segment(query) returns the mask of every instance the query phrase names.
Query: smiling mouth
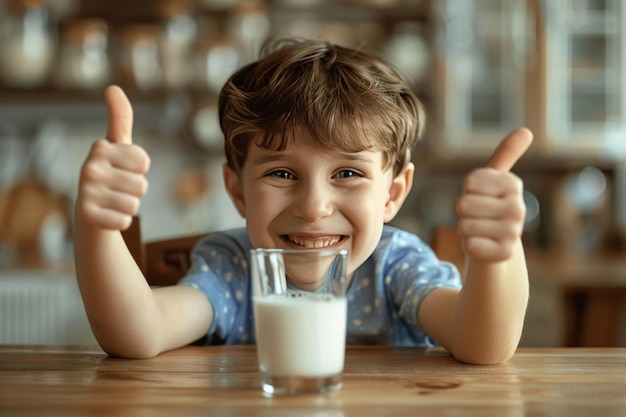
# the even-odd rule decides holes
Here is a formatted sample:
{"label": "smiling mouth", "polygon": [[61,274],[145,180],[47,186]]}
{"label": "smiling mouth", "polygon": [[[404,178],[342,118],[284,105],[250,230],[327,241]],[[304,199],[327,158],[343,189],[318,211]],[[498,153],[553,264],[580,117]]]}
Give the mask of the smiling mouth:
{"label": "smiling mouth", "polygon": [[346,237],[342,235],[333,235],[323,236],[315,238],[305,237],[293,235],[283,235],[282,237],[289,242],[296,245],[304,248],[311,249],[325,248],[330,247],[338,243]]}

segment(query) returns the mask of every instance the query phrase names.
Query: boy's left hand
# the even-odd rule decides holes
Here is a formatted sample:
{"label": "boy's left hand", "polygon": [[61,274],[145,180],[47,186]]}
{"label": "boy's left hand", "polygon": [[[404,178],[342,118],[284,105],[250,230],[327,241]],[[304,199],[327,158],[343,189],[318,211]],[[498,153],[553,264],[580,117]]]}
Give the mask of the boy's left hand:
{"label": "boy's left hand", "polygon": [[522,234],[526,211],[523,195],[523,184],[519,177],[509,171],[530,146],[533,138],[532,133],[527,128],[519,128],[506,137],[498,147],[485,167],[474,170],[465,177],[462,196],[457,201],[456,209],[458,217],[458,232],[464,252],[471,258],[485,262],[499,262],[511,258],[515,246]]}

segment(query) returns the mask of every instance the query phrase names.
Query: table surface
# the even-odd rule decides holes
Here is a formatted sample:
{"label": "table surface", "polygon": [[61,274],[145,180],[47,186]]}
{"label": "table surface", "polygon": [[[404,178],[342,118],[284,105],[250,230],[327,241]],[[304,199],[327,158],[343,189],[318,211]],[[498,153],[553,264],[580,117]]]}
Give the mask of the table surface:
{"label": "table surface", "polygon": [[0,345],[0,416],[204,416],[240,415],[247,416],[344,417],[349,416],[569,416],[626,416],[626,348],[555,348],[549,349],[521,348],[508,363],[492,366],[460,364],[440,349],[374,347],[348,347],[346,355],[343,388],[335,393],[266,397],[260,389],[255,346],[203,347],[191,346],[165,353],[152,359],[133,360],[108,357],[96,347],[64,346],[30,346]]}

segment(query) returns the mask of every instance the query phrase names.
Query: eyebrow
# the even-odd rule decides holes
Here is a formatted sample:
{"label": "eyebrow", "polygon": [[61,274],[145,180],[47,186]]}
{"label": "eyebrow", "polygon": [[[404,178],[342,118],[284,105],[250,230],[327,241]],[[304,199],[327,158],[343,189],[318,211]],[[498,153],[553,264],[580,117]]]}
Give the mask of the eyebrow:
{"label": "eyebrow", "polygon": [[[252,159],[252,162],[257,165],[271,162],[278,161],[285,159],[284,152],[278,151],[267,151],[268,153],[264,155]],[[332,154],[335,155],[340,159],[371,164],[375,164],[376,162],[370,158],[364,156],[358,153],[353,153],[337,152]]]}
{"label": "eyebrow", "polygon": [[337,153],[337,154],[340,158],[349,160],[354,161],[368,163],[373,164],[376,162],[369,158],[365,157],[360,154],[356,153]]}
{"label": "eyebrow", "polygon": [[262,164],[279,160],[284,159],[283,153],[279,152],[274,152],[254,158],[251,161],[255,164]]}

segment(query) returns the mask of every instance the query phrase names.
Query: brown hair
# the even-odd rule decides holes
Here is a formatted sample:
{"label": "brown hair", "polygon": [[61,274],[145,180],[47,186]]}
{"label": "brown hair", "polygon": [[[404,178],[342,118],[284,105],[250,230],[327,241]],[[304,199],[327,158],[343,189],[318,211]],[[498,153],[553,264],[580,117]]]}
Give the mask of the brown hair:
{"label": "brown hair", "polygon": [[334,45],[322,40],[281,39],[268,42],[261,50],[261,59],[245,66],[233,74],[222,88],[219,99],[220,124],[225,138],[225,150],[228,165],[237,172],[241,170],[247,155],[248,146],[254,141],[260,146],[268,149],[283,150],[294,140],[310,140],[323,149],[357,152],[365,150],[383,151],[385,158],[385,169],[393,167],[395,177],[410,160],[411,150],[419,139],[424,125],[424,114],[421,104],[402,75],[383,59],[367,52]]}

